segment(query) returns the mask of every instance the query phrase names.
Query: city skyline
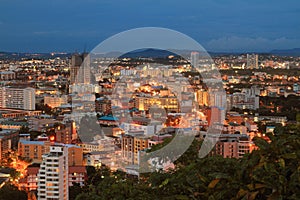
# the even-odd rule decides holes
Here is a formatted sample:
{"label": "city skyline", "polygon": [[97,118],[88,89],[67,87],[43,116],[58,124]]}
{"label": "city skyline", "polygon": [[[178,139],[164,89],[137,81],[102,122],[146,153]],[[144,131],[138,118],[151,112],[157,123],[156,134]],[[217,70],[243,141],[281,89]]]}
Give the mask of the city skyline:
{"label": "city skyline", "polygon": [[[300,85],[299,56],[282,56],[267,54],[216,55],[208,58],[201,52],[191,52],[187,58],[171,55],[163,57],[121,57],[116,60],[110,57],[94,57],[84,53],[46,58],[31,58],[31,54],[24,54],[20,57],[5,58],[0,61],[0,82],[3,86],[0,90],[0,199],[9,199],[6,195],[23,195],[12,199],[28,200],[56,198],[74,200],[93,195],[101,200],[117,196],[124,200],[129,195],[136,199],[136,191],[152,195],[151,199],[163,199],[171,194],[178,195],[178,191],[162,193],[180,182],[179,177],[193,176],[197,178],[192,182],[201,183],[194,169],[209,171],[198,173],[205,178],[213,177],[217,169],[222,169],[240,185],[237,189],[230,187],[226,196],[222,191],[219,199],[229,199],[241,195],[239,191],[249,184],[249,179],[254,184],[262,182],[251,174],[246,174],[246,181],[238,175],[231,176],[236,166],[247,166],[235,169],[238,174],[250,170],[248,163],[261,161],[255,157],[259,152],[264,160],[267,151],[272,151],[271,161],[267,161],[267,165],[277,164],[277,157],[282,156],[284,164],[277,172],[287,181],[275,185],[270,189],[260,191],[256,199],[269,196],[273,188],[286,187],[286,182],[291,182],[287,192],[281,195],[285,197],[295,196],[293,182],[297,182],[297,171],[294,163],[299,160],[299,156],[287,157],[285,152],[296,152],[290,154],[298,155],[298,146],[300,114]],[[157,188],[151,177],[157,177],[156,170],[162,170],[158,175],[174,178],[173,183]],[[216,178],[203,183],[205,187],[202,197],[217,195],[218,191],[211,192],[211,182],[220,181]],[[123,193],[122,182],[136,182],[140,176],[145,177],[132,185],[133,194]],[[180,191],[184,191],[186,199],[200,197],[198,193],[189,194],[190,184],[184,185]],[[254,166],[254,173],[265,169],[265,164],[260,167]],[[289,139],[292,145],[281,145],[285,138]],[[262,180],[273,175],[267,172],[262,175]],[[296,173],[288,175],[284,169],[290,169]],[[94,188],[95,194],[88,192],[87,188]],[[223,168],[225,161],[234,163]],[[159,185],[163,185],[166,179],[159,180]],[[191,189],[199,190],[196,183]],[[198,162],[207,163],[195,167]],[[145,52],[154,55],[152,50]],[[192,168],[191,173],[184,170]],[[260,144],[267,144],[267,149]],[[118,193],[113,193],[116,186]],[[212,159],[221,164],[215,164]]]}
{"label": "city skyline", "polygon": [[72,2],[67,0],[59,1],[40,2],[35,0],[30,2],[14,1],[3,1],[0,17],[0,35],[1,51],[18,52],[72,52],[85,50],[90,51],[101,42],[114,34],[134,28],[143,27],[161,27],[173,29],[188,35],[197,41],[208,51],[241,52],[249,51],[266,52],[275,49],[291,49],[300,47],[299,29],[297,27],[300,21],[299,2],[293,1],[283,4],[279,1],[240,1],[232,0],[224,2],[215,0],[198,2],[194,1],[180,2],[166,1],[162,2],[138,1],[121,2],[115,1],[87,1],[77,0]]}
{"label": "city skyline", "polygon": [[141,1],[133,0],[62,0],[40,1],[2,0],[0,11],[0,199],[34,200],[125,199],[287,199],[300,199],[299,165],[300,157],[300,36],[300,2],[294,0],[282,1],[234,0]]}

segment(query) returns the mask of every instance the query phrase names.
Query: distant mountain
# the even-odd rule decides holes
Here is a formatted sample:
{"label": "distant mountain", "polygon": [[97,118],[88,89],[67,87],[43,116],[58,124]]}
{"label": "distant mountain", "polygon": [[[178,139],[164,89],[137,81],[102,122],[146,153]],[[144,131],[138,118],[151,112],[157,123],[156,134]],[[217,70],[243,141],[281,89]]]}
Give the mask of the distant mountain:
{"label": "distant mountain", "polygon": [[[170,49],[166,50],[154,49],[148,48],[150,49],[141,49],[126,53],[119,57],[123,58],[127,57],[132,58],[143,57],[162,58],[169,57],[167,56],[174,55],[178,55],[184,57],[190,57],[191,53],[192,52],[196,50],[182,50]],[[245,52],[217,52],[207,51],[209,52],[203,51],[205,52],[198,52],[203,55],[207,55],[207,54],[213,57],[215,56],[219,56],[224,55],[224,56],[229,55],[236,55],[245,54]]]}
{"label": "distant mountain", "polygon": [[[177,55],[173,52],[188,58],[193,50],[164,50],[149,48],[145,49],[140,49],[125,53],[119,52],[113,52],[93,54],[93,56],[97,57],[101,57],[118,58],[116,57],[125,58],[165,58],[171,55]],[[0,52],[0,59],[13,59],[18,60],[22,58],[33,59],[46,59],[60,57],[60,58],[71,57],[72,53],[27,53],[5,52]],[[293,49],[276,49],[269,52],[261,52],[258,54],[271,54],[281,56],[300,56],[300,48],[295,48]],[[209,51],[211,52],[206,52],[213,57],[223,55],[234,55],[245,54],[245,52],[215,52]]]}
{"label": "distant mountain", "polygon": [[295,49],[290,49],[280,50],[278,49],[270,51],[270,54],[284,56],[300,56],[300,48],[293,48]]}
{"label": "distant mountain", "polygon": [[[180,50],[172,49],[164,50],[149,48],[145,49],[141,49],[126,53],[121,56],[121,58],[130,57],[128,58],[140,57],[144,57],[161,58],[165,58],[171,55],[176,56],[176,55],[184,57],[188,57],[192,54],[190,53],[196,50]],[[203,52],[204,55],[206,55],[206,53],[213,56],[218,55],[222,55],[237,54],[235,53],[228,53],[210,52]],[[201,52],[200,53],[201,55]]]}
{"label": "distant mountain", "polygon": [[[163,50],[150,48],[146,48],[144,49],[140,49],[125,53],[119,52],[98,53],[92,53],[94,57],[98,57],[99,58],[103,57],[116,58],[151,58],[165,58],[171,55],[176,56],[176,55],[184,57],[190,57],[191,53],[192,52],[196,50],[179,50],[173,49]],[[205,56],[207,53],[211,56],[230,55],[239,55],[242,53],[236,52],[202,52]]]}
{"label": "distant mountain", "polygon": [[144,57],[159,58],[163,58],[167,57],[171,55],[173,55],[175,54],[171,52],[166,50],[162,50],[149,48],[150,49],[141,49],[132,51],[124,54],[119,57],[124,58],[131,58]]}

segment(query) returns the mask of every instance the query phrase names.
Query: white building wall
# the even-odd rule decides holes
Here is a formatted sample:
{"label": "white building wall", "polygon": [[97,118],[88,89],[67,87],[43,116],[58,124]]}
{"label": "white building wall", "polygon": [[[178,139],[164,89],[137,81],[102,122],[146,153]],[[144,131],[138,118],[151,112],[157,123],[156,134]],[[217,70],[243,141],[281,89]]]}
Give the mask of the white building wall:
{"label": "white building wall", "polygon": [[50,153],[43,155],[43,161],[40,168],[38,175],[38,200],[46,200],[51,198],[56,199],[64,200],[68,200],[68,148],[65,146],[50,146]]}
{"label": "white building wall", "polygon": [[2,87],[0,90],[0,107],[5,108],[11,108],[27,110],[35,110],[35,89],[33,88],[27,87],[29,88],[16,88],[6,87]]}

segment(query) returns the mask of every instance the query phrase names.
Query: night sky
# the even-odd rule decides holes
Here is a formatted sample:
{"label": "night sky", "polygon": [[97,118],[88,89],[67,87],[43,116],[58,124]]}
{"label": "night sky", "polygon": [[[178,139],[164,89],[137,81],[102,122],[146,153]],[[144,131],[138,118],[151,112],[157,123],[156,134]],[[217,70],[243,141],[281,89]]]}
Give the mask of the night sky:
{"label": "night sky", "polygon": [[200,0],[190,0],[178,1],[163,0],[157,1],[151,0],[49,0],[0,0],[0,51],[27,52],[68,52],[91,50],[102,41],[115,34],[129,29],[148,26],[170,28],[188,35],[197,41],[209,51],[257,51],[261,52],[276,49],[287,49],[300,47],[300,0],[294,0]]}

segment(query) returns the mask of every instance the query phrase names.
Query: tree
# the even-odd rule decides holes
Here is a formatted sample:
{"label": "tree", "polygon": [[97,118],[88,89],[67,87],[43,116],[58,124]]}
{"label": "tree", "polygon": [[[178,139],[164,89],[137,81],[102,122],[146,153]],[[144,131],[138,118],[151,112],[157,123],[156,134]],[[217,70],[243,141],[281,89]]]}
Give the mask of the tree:
{"label": "tree", "polygon": [[297,113],[296,118],[297,123],[300,124],[300,113]]}
{"label": "tree", "polygon": [[51,115],[55,114],[52,112],[52,109],[49,105],[45,104],[47,105],[41,104],[36,104],[36,110],[40,110],[44,112],[46,114]]}
{"label": "tree", "polygon": [[300,193],[298,189],[300,186],[299,179],[300,175],[299,168],[300,152],[299,148],[300,140],[300,129],[298,125],[296,132],[290,134],[288,130],[284,133],[276,135],[272,135],[271,133],[267,133],[267,135],[272,141],[269,143],[260,138],[255,138],[255,143],[259,148],[259,150],[253,152],[242,159],[243,169],[243,177],[245,177],[244,182],[247,187],[241,188],[239,192],[239,196],[251,196],[253,200],[258,198],[263,199],[297,199],[300,197]]}
{"label": "tree", "polygon": [[42,134],[42,132],[38,131],[30,131],[30,140],[35,140],[38,136]]}
{"label": "tree", "polygon": [[76,195],[77,197],[83,190],[81,186],[80,187],[79,183],[73,183],[73,186],[69,187],[69,200],[74,200],[76,199]]}
{"label": "tree", "polygon": [[20,172],[19,172],[15,169],[11,168],[10,175],[10,176],[12,179],[16,179],[20,176]]}
{"label": "tree", "polygon": [[200,145],[199,141],[194,141],[190,148],[174,163],[177,165],[176,169],[166,172],[161,171],[147,174],[143,174],[137,179],[127,176],[122,172],[111,172],[108,168],[104,167],[94,170],[90,170],[91,173],[90,178],[81,194],[77,195],[76,199],[182,199],[213,199],[217,200],[226,199],[238,200],[243,199],[300,199],[300,184],[299,180],[300,174],[299,168],[300,164],[300,124],[291,126],[288,126],[278,134],[267,133],[266,134],[272,142],[268,142],[261,138],[255,138],[254,143],[260,148],[245,155],[242,159],[226,158],[219,156],[210,156],[203,158],[194,157],[198,153]]}
{"label": "tree", "polygon": [[0,187],[0,200],[16,199],[17,200],[27,200],[27,196],[26,192],[18,190],[19,189],[15,186],[9,184],[5,184],[1,189]]}
{"label": "tree", "polygon": [[29,127],[23,126],[22,126],[19,131],[20,134],[24,134],[29,132]]}

